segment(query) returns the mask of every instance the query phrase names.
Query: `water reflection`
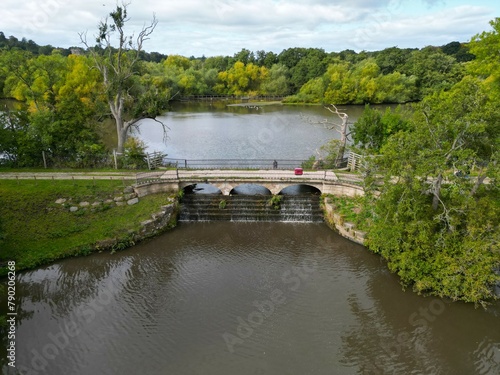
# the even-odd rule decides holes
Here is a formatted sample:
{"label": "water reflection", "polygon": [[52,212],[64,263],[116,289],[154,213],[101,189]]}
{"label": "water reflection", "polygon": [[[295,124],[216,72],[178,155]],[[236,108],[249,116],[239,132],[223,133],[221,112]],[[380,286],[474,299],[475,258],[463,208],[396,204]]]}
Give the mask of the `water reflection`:
{"label": "water reflection", "polygon": [[[393,274],[383,271],[373,274],[366,289],[366,299],[361,299],[360,294],[351,294],[348,299],[349,308],[357,322],[342,335],[342,350],[344,357],[342,362],[348,366],[358,366],[362,374],[462,374],[495,374],[500,372],[500,353],[496,344],[500,343],[500,336],[498,315],[499,309],[498,303],[486,311],[465,304],[456,303],[438,298],[419,296],[410,291],[401,292]],[[389,293],[399,298],[385,298]],[[486,344],[477,347],[477,342],[486,342]]]}
{"label": "water reflection", "polygon": [[[167,234],[123,252],[68,260],[22,274],[18,277],[19,319],[17,329],[19,372],[33,374],[182,374],[333,374],[498,373],[500,333],[498,329],[498,306],[486,311],[463,304],[449,304],[437,299],[420,297],[409,291],[402,292],[395,276],[389,273],[379,257],[336,235],[323,224],[268,224],[200,223],[180,226]],[[4,373],[9,373],[2,361]]]}
{"label": "water reflection", "polygon": [[[317,149],[331,139],[338,139],[339,135],[319,122],[332,115],[321,106],[286,106],[280,105],[262,106],[258,109],[246,107],[229,107],[223,103],[176,103],[172,111],[158,118],[169,127],[167,144],[163,144],[163,128],[152,120],[145,120],[141,123],[140,130],[136,135],[147,143],[150,151],[162,151],[172,158],[191,159],[279,159],[304,160],[315,154]],[[349,122],[353,124],[363,111],[364,106],[347,106],[345,109],[349,115]]]}

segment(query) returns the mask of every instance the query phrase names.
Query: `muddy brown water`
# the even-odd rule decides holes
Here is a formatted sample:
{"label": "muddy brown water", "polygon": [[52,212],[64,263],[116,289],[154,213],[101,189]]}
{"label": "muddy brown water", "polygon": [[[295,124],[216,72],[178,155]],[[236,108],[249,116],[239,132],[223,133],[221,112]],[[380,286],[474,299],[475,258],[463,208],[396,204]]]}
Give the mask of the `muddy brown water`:
{"label": "muddy brown water", "polygon": [[[488,374],[500,374],[500,307],[497,303],[487,310],[403,291],[396,276],[390,273],[380,257],[340,237],[323,224],[206,222],[202,223],[182,223],[175,229],[155,239],[121,252],[65,260],[36,270],[20,273],[17,278],[17,295],[18,313],[16,345],[17,370],[22,374],[81,375],[108,374],[132,375],[141,374]],[[14,374],[6,365],[3,361],[3,373]]]}

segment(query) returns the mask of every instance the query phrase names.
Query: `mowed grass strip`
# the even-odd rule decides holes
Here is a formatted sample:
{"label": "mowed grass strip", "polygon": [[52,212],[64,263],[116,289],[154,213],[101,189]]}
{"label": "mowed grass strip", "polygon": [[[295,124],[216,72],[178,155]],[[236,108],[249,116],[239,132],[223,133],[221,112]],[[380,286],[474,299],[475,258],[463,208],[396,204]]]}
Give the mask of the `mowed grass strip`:
{"label": "mowed grass strip", "polygon": [[[75,181],[27,180],[0,180],[0,264],[14,260],[18,269],[32,268],[65,257],[88,254],[97,241],[112,238],[127,238],[130,231],[138,230],[141,222],[151,218],[151,214],[158,212],[161,206],[168,203],[166,194],[154,195],[141,198],[139,204],[118,206],[113,203],[100,205],[96,207],[79,208],[78,212],[69,212],[69,206],[78,206],[80,202],[87,202],[91,204],[97,201],[103,202],[122,194],[124,187],[122,181],[82,180]],[[54,202],[61,198],[67,199],[70,204],[61,205]],[[4,267],[1,268],[0,275],[5,275]]]}

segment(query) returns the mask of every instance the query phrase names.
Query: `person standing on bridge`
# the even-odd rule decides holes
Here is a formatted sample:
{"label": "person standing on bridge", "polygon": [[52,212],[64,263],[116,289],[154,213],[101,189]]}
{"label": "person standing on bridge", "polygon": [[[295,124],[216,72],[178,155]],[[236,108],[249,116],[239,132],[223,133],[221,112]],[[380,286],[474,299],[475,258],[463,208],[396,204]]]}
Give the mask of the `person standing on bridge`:
{"label": "person standing on bridge", "polygon": [[278,167],[278,162],[275,160],[274,159],[273,165],[273,169],[277,169]]}

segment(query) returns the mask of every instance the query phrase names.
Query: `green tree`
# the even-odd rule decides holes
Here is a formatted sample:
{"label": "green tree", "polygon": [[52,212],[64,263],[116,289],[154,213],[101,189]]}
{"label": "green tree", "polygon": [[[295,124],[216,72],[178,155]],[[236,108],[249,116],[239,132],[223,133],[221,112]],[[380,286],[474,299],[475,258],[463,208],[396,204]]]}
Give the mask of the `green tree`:
{"label": "green tree", "polygon": [[405,103],[419,100],[419,94],[417,86],[417,79],[414,75],[409,77],[398,72],[394,72],[386,75],[380,75],[377,79],[377,91],[376,91],[373,99],[373,103]]}
{"label": "green tree", "polygon": [[286,66],[289,70],[290,78],[289,83],[292,93],[297,93],[304,84],[312,79],[322,76],[325,73],[328,66],[328,56],[323,49],[309,48],[290,48],[281,52],[278,56],[278,62]]}
{"label": "green tree", "polygon": [[262,82],[261,87],[261,92],[267,95],[284,96],[289,94],[289,88],[287,76],[288,76],[288,70],[285,65],[279,64],[274,64],[269,71],[266,79]]}
{"label": "green tree", "polygon": [[385,75],[390,74],[401,69],[405,64],[409,58],[411,53],[415,49],[401,49],[397,47],[392,47],[383,50],[377,53],[376,58],[377,65],[380,67],[381,72]]}
{"label": "green tree", "polygon": [[456,42],[451,42],[441,47],[441,50],[446,54],[452,56],[459,62],[465,62],[473,60],[475,56],[469,52],[469,48],[468,45],[455,41]]}
{"label": "green tree", "polygon": [[500,18],[494,18],[496,19],[490,22],[492,29],[491,31],[486,31],[473,37],[470,44],[470,50],[476,57],[476,59],[468,64],[468,70],[482,79],[492,92],[496,99],[500,99],[500,60],[497,52],[500,50]]}
{"label": "green tree", "polygon": [[401,131],[410,131],[410,125],[408,118],[409,114],[405,112],[399,105],[394,111],[389,108],[383,113],[379,109],[374,109],[367,104],[362,114],[354,124],[351,131],[353,140],[355,146],[359,146],[368,150],[373,153],[377,154],[385,144],[389,137]]}
{"label": "green tree", "polygon": [[234,55],[234,58],[235,62],[241,62],[245,65],[249,64],[250,63],[255,63],[255,56],[253,52],[247,49],[243,48],[242,50]]}
{"label": "green tree", "polygon": [[458,63],[454,57],[445,54],[438,47],[426,47],[426,48],[412,52],[405,65],[400,68],[400,73],[410,76],[416,76],[416,84],[420,92],[420,98],[437,91],[450,89],[455,84],[459,82],[464,77],[464,68]]}
{"label": "green tree", "polygon": [[357,95],[356,83],[352,76],[351,70],[352,66],[349,62],[338,62],[329,66],[326,75],[326,79],[328,82],[326,90],[324,93],[324,101],[330,103],[340,104],[353,103]]}
{"label": "green tree", "polygon": [[167,68],[174,69],[178,71],[184,71],[190,68],[192,63],[191,62],[188,58],[178,55],[169,55],[167,59],[164,62],[164,64]]}
{"label": "green tree", "polygon": [[375,100],[376,94],[378,90],[378,78],[380,74],[380,69],[374,58],[368,58],[356,64],[352,73],[352,79],[356,82],[358,87],[357,91],[357,95],[354,101],[356,103],[373,103]]}
{"label": "green tree", "polygon": [[[85,145],[100,145],[96,129],[97,120],[95,112],[99,102],[99,77],[91,68],[86,57],[76,56],[65,57],[59,54],[34,56],[16,51],[5,51],[2,58],[9,70],[9,80],[6,88],[7,94],[25,102],[24,110],[14,112],[7,112],[2,119],[2,127],[6,137],[1,147],[9,156],[11,163],[21,166],[40,165],[42,161],[42,152],[45,152],[47,157],[71,162],[77,160],[79,150]],[[18,57],[22,58],[14,61]]]}

